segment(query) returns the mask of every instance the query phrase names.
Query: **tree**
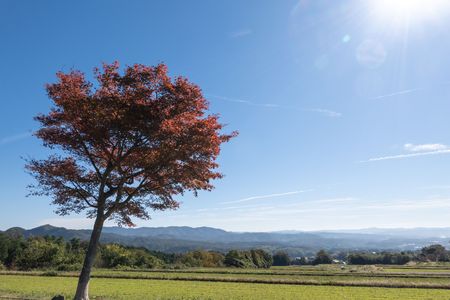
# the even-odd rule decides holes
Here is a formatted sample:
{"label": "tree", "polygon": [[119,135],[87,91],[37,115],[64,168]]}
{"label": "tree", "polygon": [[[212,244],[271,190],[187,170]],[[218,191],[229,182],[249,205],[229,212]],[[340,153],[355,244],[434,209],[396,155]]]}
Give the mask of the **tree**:
{"label": "tree", "polygon": [[312,263],[313,265],[324,264],[331,264],[332,262],[332,260],[328,253],[324,250],[319,250],[321,251],[318,251],[315,258]]}
{"label": "tree", "polygon": [[231,250],[225,255],[224,263],[226,266],[242,268],[270,268],[273,262],[271,255],[265,251],[261,249],[252,249],[250,250]]}
{"label": "tree", "polygon": [[50,268],[58,266],[64,259],[65,255],[64,250],[64,245],[61,240],[57,241],[57,240],[50,237],[42,238],[44,237],[35,237],[29,238],[26,242],[26,246],[17,258],[17,267],[22,270],[40,269],[45,268]]}
{"label": "tree", "polygon": [[421,251],[420,255],[423,259],[424,260],[429,261],[433,261],[437,262],[442,261],[448,261],[449,257],[448,253],[445,248],[445,247],[439,244],[435,244],[427,247],[422,248]]}
{"label": "tree", "polygon": [[211,180],[221,178],[222,174],[216,171],[220,145],[237,134],[222,134],[218,115],[207,115],[208,104],[199,87],[189,82],[186,78],[178,77],[172,80],[167,73],[167,67],[162,64],[153,67],[138,64],[126,67],[121,75],[118,62],[94,70],[98,84],[94,84],[86,80],[82,72],[57,73],[58,81],[45,87],[54,105],[49,113],[39,115],[35,118],[42,126],[34,135],[43,140],[44,146],[60,151],[43,160],[29,159],[26,167],[38,183],[30,187],[30,195],[50,196],[57,207],[57,214],[64,215],[85,211],[88,217],[95,219],[94,225],[79,280],[75,299],[88,299],[88,286],[90,275],[103,225],[106,220],[114,220],[119,225],[134,226],[132,218],[149,219],[149,210],[177,209],[180,203],[173,198],[190,190],[196,195],[199,190],[212,190]]}
{"label": "tree", "polygon": [[290,265],[291,261],[289,256],[286,252],[282,251],[277,251],[273,256],[273,265],[276,266],[286,266]]}
{"label": "tree", "polygon": [[10,234],[8,229],[8,234],[0,234],[0,261],[5,267],[10,268],[15,268],[17,258],[21,253],[25,247],[26,243],[22,235],[16,234]]}
{"label": "tree", "polygon": [[272,255],[265,251],[261,249],[252,249],[250,251],[253,263],[258,268],[269,268],[273,265],[273,260]]}

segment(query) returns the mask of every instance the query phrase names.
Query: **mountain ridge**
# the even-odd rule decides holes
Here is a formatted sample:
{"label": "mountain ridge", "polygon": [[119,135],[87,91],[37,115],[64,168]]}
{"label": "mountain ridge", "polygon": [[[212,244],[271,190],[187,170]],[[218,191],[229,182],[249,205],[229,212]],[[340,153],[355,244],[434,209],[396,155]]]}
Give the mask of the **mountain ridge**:
{"label": "mountain ridge", "polygon": [[[450,236],[450,228],[433,228],[401,229],[374,229],[374,228],[355,230],[264,232],[235,232],[209,227],[170,226],[166,227],[141,227],[137,228],[105,227],[102,234],[101,243],[118,243],[131,246],[143,247],[152,250],[177,253],[201,249],[225,252],[231,249],[263,248],[272,251],[286,251],[294,256],[309,253],[313,253],[321,249],[350,251],[395,250],[414,250],[433,243],[449,244],[446,236]],[[74,238],[89,240],[91,229],[68,229],[47,224],[29,229],[14,227],[10,228],[2,233],[13,235],[21,235],[26,238],[34,236],[52,236],[61,237],[67,240]]]}

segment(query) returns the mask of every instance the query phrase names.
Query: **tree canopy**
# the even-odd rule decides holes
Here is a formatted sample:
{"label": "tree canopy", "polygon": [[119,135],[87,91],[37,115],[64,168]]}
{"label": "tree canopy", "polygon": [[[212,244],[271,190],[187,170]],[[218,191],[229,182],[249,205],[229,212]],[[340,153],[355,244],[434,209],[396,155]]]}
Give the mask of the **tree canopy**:
{"label": "tree canopy", "polygon": [[126,68],[122,76],[119,72],[118,62],[110,65],[105,64],[102,70],[94,69],[98,84],[94,87],[81,72],[57,73],[58,82],[47,85],[47,91],[54,104],[50,112],[36,117],[42,127],[35,133],[49,148],[59,148],[65,154],[56,154],[44,160],[31,160],[27,167],[36,178],[38,183],[32,190],[34,194],[52,196],[60,215],[87,210],[90,217],[102,210],[106,218],[114,218],[119,224],[134,225],[130,217],[149,218],[147,208],[159,210],[178,208],[179,203],[172,197],[187,190],[194,191],[212,189],[211,180],[223,176],[215,170],[218,166],[215,161],[219,153],[221,144],[236,134],[221,134],[222,125],[218,121],[218,115],[205,115],[208,105],[199,87],[182,77],[171,80],[167,73],[167,67],[162,64],[152,67],[137,64]]}

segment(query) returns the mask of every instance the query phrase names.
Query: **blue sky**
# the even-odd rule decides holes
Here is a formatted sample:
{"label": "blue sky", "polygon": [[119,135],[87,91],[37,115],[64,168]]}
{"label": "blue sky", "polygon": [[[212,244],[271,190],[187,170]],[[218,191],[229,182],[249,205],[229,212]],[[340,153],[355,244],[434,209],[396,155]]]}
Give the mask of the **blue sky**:
{"label": "blue sky", "polygon": [[216,182],[216,190],[195,197],[185,195],[181,208],[175,212],[154,213],[151,221],[137,221],[138,226],[210,226],[239,231],[308,230],[377,227],[423,227],[450,226],[450,117],[450,76],[449,6],[443,1],[398,0],[337,1],[259,0],[233,1],[0,1],[0,167],[0,229],[16,226],[31,227],[47,223],[75,228],[88,228],[91,222],[80,215],[62,218],[55,216],[47,198],[26,197],[26,186],[34,181],[25,173],[23,157],[43,158],[48,153],[30,133],[37,128],[32,116],[49,110],[50,103],[45,93],[44,84],[55,80],[55,71],[77,68],[91,75],[92,68],[104,62],[120,61],[122,65],[166,63],[172,75],[185,75],[200,86],[211,103],[211,111],[220,113],[228,131],[238,130],[240,135],[224,147],[220,158],[221,170],[227,177]]}

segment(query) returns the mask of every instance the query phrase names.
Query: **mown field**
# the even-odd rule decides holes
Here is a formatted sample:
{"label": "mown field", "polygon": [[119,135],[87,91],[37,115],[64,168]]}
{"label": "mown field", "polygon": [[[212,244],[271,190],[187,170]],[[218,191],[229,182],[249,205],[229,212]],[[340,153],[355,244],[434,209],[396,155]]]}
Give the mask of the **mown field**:
{"label": "mown field", "polygon": [[[450,267],[445,266],[373,266],[340,268],[336,266],[298,267],[283,267],[260,270],[221,268],[173,270],[94,270],[90,288],[91,296],[100,299],[271,299],[431,299],[450,299]],[[63,294],[69,298],[73,296],[77,279],[75,272],[10,272],[2,271],[0,275],[0,296],[33,299],[46,299],[57,294]]]}

